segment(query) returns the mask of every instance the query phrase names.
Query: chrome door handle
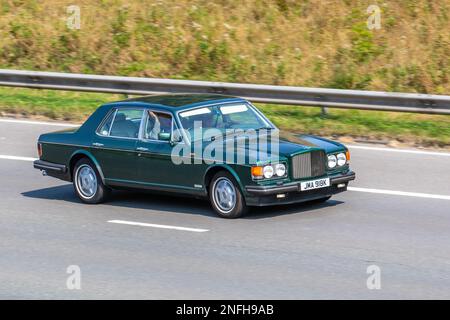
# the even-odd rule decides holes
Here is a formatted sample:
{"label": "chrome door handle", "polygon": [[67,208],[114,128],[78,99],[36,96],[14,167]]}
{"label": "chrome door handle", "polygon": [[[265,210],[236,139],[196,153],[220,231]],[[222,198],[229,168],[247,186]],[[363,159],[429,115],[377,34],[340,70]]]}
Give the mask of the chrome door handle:
{"label": "chrome door handle", "polygon": [[139,147],[135,149],[138,151],[147,151],[150,149],[143,147]]}
{"label": "chrome door handle", "polygon": [[93,146],[100,147],[104,146],[104,144],[100,143],[92,143]]}

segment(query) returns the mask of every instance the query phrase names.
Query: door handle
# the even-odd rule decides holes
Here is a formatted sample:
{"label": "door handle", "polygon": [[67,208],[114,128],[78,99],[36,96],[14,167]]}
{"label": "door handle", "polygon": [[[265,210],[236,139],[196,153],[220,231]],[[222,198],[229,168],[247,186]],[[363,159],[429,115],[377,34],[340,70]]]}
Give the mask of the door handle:
{"label": "door handle", "polygon": [[138,151],[147,151],[150,149],[143,147],[139,147],[135,149]]}
{"label": "door handle", "polygon": [[100,147],[104,146],[104,144],[100,143],[92,143],[93,146]]}

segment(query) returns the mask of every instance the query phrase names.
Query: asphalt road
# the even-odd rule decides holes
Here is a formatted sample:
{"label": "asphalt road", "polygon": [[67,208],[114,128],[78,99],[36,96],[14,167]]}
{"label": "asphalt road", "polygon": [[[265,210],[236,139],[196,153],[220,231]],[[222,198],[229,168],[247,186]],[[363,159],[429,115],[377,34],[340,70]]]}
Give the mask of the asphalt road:
{"label": "asphalt road", "polygon": [[[353,148],[351,165],[358,178],[350,185],[356,189],[336,196],[323,205],[294,205],[253,210],[247,217],[235,221],[217,218],[206,202],[180,198],[118,192],[112,201],[99,205],[84,205],[75,197],[71,184],[43,176],[32,167],[31,158],[36,157],[35,145],[38,134],[61,129],[52,125],[8,122],[0,121],[0,299],[101,298],[124,299],[308,299],[312,298],[361,299],[450,299],[450,154],[419,153]],[[66,283],[69,276],[66,269],[71,265],[79,266],[81,273],[81,289],[68,289]],[[381,288],[369,290],[367,286],[367,268],[373,264],[380,268]],[[170,226],[166,229],[149,226],[110,223],[111,219]],[[193,230],[179,230],[171,227],[195,228]]]}

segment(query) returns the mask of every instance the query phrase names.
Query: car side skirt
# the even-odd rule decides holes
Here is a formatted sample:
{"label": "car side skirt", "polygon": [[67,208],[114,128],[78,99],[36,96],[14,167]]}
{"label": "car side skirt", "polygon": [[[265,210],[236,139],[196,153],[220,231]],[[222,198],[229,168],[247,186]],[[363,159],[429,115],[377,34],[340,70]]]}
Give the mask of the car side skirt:
{"label": "car side skirt", "polygon": [[166,193],[175,193],[181,195],[186,195],[202,197],[207,197],[207,192],[203,189],[196,189],[188,187],[171,185],[156,184],[150,183],[144,183],[135,181],[114,179],[109,179],[105,179],[107,185],[114,188],[120,188],[138,190],[144,190],[161,192]]}

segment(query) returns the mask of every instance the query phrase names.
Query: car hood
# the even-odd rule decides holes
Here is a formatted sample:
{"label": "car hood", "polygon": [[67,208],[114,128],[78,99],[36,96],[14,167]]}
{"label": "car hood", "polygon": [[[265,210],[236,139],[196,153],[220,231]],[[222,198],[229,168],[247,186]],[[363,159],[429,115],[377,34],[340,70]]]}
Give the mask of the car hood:
{"label": "car hood", "polygon": [[344,145],[340,143],[334,141],[319,137],[311,135],[296,134],[294,133],[280,131],[280,153],[284,155],[290,155],[307,150],[316,149],[323,149],[327,153],[331,153],[340,151],[344,151],[346,149]]}
{"label": "car hood", "polygon": [[[297,134],[284,131],[279,131],[278,154],[279,158],[288,158],[295,154],[306,152],[319,149],[323,150],[327,153],[337,152],[346,150],[345,146],[337,142],[311,135]],[[245,143],[241,143],[236,150],[239,153],[247,153],[250,151],[258,151],[258,146],[257,140],[253,137],[247,137]],[[269,159],[271,158],[270,154],[276,154],[276,144],[270,142],[276,135],[271,136],[267,134],[267,157],[263,158]],[[261,148],[259,150],[261,153]]]}

